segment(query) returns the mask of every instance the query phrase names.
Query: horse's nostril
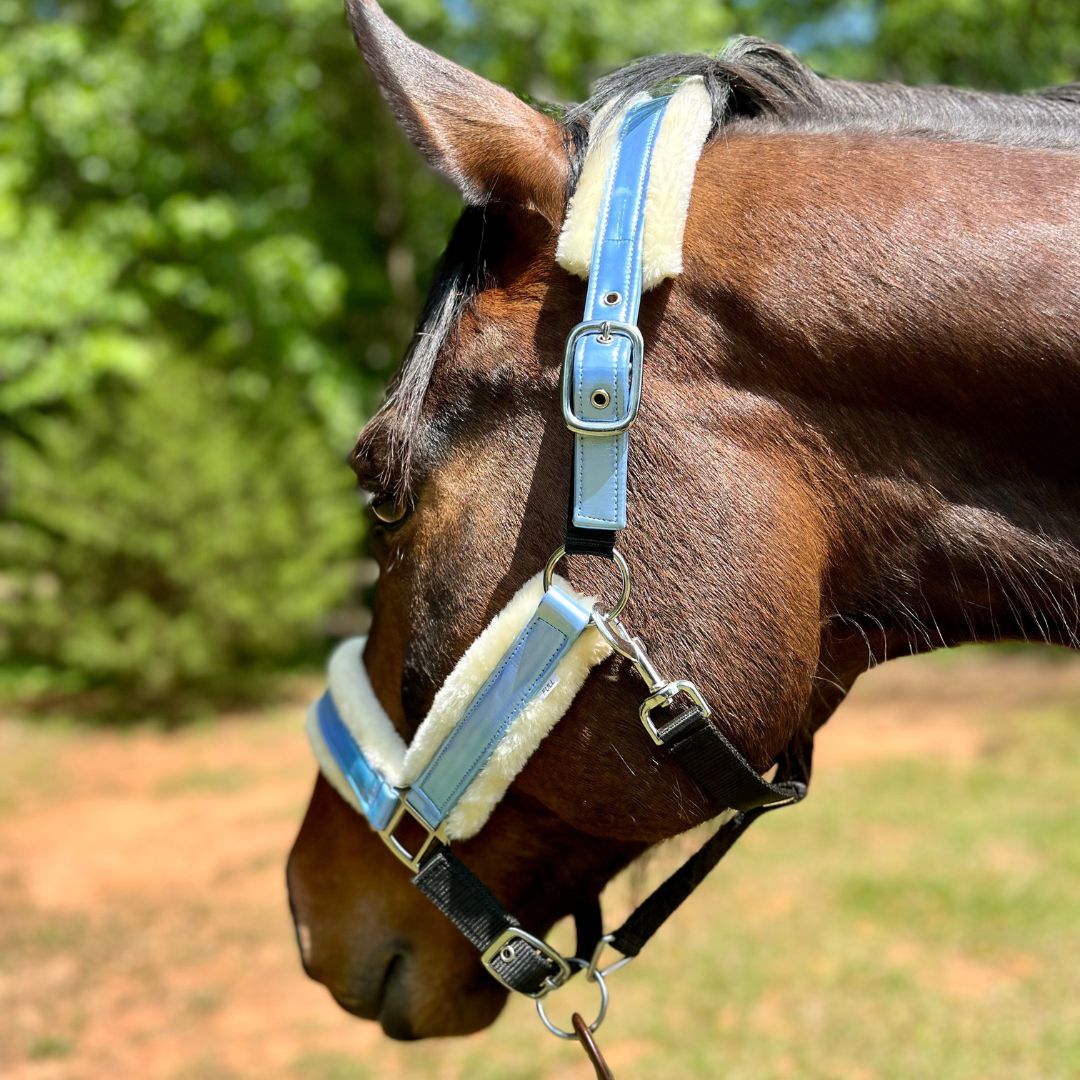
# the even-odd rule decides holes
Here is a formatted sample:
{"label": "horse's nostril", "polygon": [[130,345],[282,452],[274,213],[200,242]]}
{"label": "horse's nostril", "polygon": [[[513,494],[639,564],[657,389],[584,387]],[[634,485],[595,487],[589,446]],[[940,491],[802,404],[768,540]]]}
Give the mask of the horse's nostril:
{"label": "horse's nostril", "polygon": [[417,1038],[410,1015],[407,987],[407,959],[403,953],[395,953],[391,958],[386,968],[383,981],[378,1018],[385,1033],[396,1040],[409,1041]]}
{"label": "horse's nostril", "polygon": [[382,969],[372,967],[355,971],[344,970],[331,972],[314,965],[305,968],[310,977],[324,985],[339,1006],[354,1016],[368,1020],[378,1020],[388,1036],[401,1040],[412,1040],[417,1038],[411,1017],[412,1006],[408,991],[408,962],[406,952],[396,952],[391,955]]}

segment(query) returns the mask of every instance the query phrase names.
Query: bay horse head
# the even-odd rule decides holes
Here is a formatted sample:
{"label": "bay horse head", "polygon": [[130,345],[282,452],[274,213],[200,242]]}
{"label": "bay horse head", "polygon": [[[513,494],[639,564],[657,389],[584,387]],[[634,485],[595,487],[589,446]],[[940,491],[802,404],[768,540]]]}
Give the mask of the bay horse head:
{"label": "bay horse head", "polygon": [[[558,406],[563,341],[581,313],[586,286],[556,263],[556,245],[598,111],[692,75],[702,78],[712,101],[711,134],[698,164],[683,247],[683,272],[645,294],[640,321],[647,347],[646,390],[631,452],[631,522],[619,543],[634,559],[635,588],[628,616],[666,669],[688,672],[714,706],[712,721],[761,773],[791,742],[822,725],[863,670],[887,658],[965,642],[1020,637],[1076,645],[1080,507],[1074,418],[1080,386],[1080,90],[1067,88],[1022,98],[823,81],[782,49],[741,40],[718,57],[674,56],[646,59],[602,81],[591,101],[557,119],[407,39],[371,0],[348,0],[349,20],[366,61],[402,128],[428,161],[458,188],[467,206],[450,240],[411,346],[382,409],[360,433],[352,463],[371,500],[372,547],[381,571],[364,662],[381,705],[408,741],[461,654],[562,540],[572,443]],[[617,656],[597,669],[477,835],[454,850],[522,924],[539,933],[596,896],[611,877],[651,846],[707,819],[716,809],[674,764],[656,755],[636,720],[640,691]],[[401,866],[321,776],[289,860],[289,889],[305,967],[347,1009],[401,1038],[466,1033],[490,1024],[506,999],[457,930],[414,889]],[[610,596],[612,577],[597,560],[573,560],[567,574],[584,590]]]}

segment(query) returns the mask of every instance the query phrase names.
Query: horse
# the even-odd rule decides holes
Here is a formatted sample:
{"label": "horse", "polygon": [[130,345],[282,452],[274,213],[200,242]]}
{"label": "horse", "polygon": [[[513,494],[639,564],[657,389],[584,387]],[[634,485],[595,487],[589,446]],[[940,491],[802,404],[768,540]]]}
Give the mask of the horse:
{"label": "horse", "polygon": [[[590,100],[559,115],[539,109],[408,39],[372,0],[346,0],[353,35],[387,103],[422,156],[457,188],[466,204],[438,268],[416,332],[380,410],[361,431],[350,461],[370,499],[371,547],[381,569],[364,663],[381,705],[408,740],[465,648],[561,541],[572,438],[558,410],[563,339],[579,317],[586,286],[556,263],[555,248],[598,113],[695,75],[709,91],[712,125],[696,170],[679,274],[643,295],[640,326],[647,345],[645,388],[632,448],[628,499],[634,514],[619,544],[634,559],[635,589],[627,616],[666,669],[687,671],[714,705],[711,722],[764,774],[793,739],[809,736],[832,715],[860,673],[890,658],[968,642],[1031,639],[1073,647],[1080,641],[1080,487],[1074,420],[1080,401],[1080,83],[1023,96],[825,80],[783,49],[756,39],[737,39],[718,56],[674,55],[645,58],[599,81]],[[641,694],[617,655],[596,671],[477,835],[454,849],[522,925],[538,933],[597,897],[609,879],[653,846],[707,820],[717,810],[672,762],[657,755],[633,719]],[[472,1033],[492,1023],[507,998],[455,927],[410,887],[409,876],[320,775],[287,865],[288,890],[304,968],[345,1009],[400,1039]],[[600,596],[613,591],[610,564],[580,557],[568,561],[570,579]]]}

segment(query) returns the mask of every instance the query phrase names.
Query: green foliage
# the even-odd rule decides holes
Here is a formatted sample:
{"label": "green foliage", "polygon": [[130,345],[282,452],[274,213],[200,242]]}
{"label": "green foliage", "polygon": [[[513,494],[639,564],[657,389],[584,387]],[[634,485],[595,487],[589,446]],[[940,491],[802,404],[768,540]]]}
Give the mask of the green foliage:
{"label": "green foliage", "polygon": [[169,706],[192,695],[239,688],[271,660],[292,658],[316,628],[321,615],[343,595],[358,528],[345,471],[327,456],[318,423],[296,415],[289,385],[278,386],[257,402],[235,394],[224,375],[185,363],[170,363],[134,391],[106,385],[71,412],[37,424],[40,451],[19,446],[8,461],[12,520],[0,531],[0,559],[14,569],[5,579],[6,600],[0,610],[0,631],[11,654],[25,666],[65,675],[68,689],[112,688],[99,702],[109,709]]}
{"label": "green foliage", "polygon": [[[122,423],[145,435],[157,424],[163,440],[182,432],[200,461],[184,478],[184,500],[224,507],[221,498],[259,498],[268,518],[324,514],[320,504],[299,505],[344,486],[343,454],[408,337],[428,273],[457,211],[456,197],[425,169],[400,135],[363,68],[336,0],[0,0],[0,440],[0,476],[18,466],[20,506],[45,507],[61,491],[78,497],[68,447],[84,449],[75,475],[101,500],[89,576],[104,571],[109,543],[128,567],[130,536],[164,537],[161,501],[133,491],[142,481]],[[663,51],[717,50],[731,33],[757,33],[789,43],[833,74],[1021,88],[1077,77],[1080,25],[1074,0],[748,0],[694,5],[675,0],[385,0],[388,12],[419,40],[525,95],[544,100],[580,100],[595,77],[636,56]],[[189,532],[171,556],[189,566],[189,586],[201,573],[226,575],[193,590],[189,612],[131,580],[102,579],[65,595],[66,642],[46,657],[40,610],[19,635],[23,648],[84,680],[127,682],[139,668],[151,693],[210,678],[216,662],[202,652],[220,631],[202,592],[221,585],[235,604],[266,604],[313,613],[333,595],[309,582],[340,580],[341,544],[316,554],[303,546],[291,553],[301,571],[257,584],[280,591],[242,600],[245,575],[232,576],[220,542]],[[303,453],[274,466],[294,471],[294,484],[248,491],[251,472],[239,445],[251,432],[252,402],[267,398],[261,419],[279,440],[304,440]],[[279,634],[258,635],[245,613],[242,649],[222,652],[213,679],[223,678],[225,658],[278,656]],[[121,607],[135,623],[170,623],[171,660],[161,658],[138,633],[118,633]],[[44,570],[42,548],[4,540],[18,580]],[[49,519],[62,536],[54,550],[89,551],[85,521]],[[202,372],[205,412],[184,406],[195,398],[193,364]],[[179,414],[172,417],[161,387],[176,386]],[[106,414],[117,424],[115,443],[102,439]],[[164,485],[165,463],[154,452],[157,483]],[[114,505],[126,507],[108,531]],[[273,566],[288,561],[275,547]]]}

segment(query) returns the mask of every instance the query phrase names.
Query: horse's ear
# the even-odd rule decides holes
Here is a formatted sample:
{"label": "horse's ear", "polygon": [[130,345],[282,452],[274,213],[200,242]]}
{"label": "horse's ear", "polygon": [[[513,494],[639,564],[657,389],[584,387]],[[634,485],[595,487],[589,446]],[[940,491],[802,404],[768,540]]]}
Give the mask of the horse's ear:
{"label": "horse's ear", "polygon": [[507,90],[467,70],[409,39],[385,14],[375,0],[346,0],[346,9],[355,38],[383,94],[405,132],[433,167],[445,175],[471,205],[494,199],[534,209],[558,228],[564,219],[568,163],[563,128],[556,121],[530,107]]}

